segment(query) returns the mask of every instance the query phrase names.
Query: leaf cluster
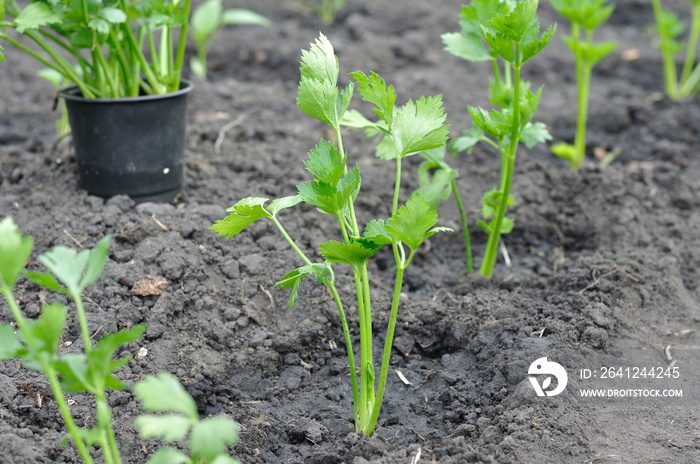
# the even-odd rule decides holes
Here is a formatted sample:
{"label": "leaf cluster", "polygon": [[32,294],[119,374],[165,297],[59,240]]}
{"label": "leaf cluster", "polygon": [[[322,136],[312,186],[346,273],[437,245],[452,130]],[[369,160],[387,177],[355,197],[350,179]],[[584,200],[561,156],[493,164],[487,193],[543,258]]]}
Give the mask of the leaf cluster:
{"label": "leaf cluster", "polygon": [[150,376],[134,385],[135,395],[145,410],[156,414],[147,414],[138,416],[135,423],[142,439],[158,438],[167,443],[182,441],[189,437],[189,456],[172,447],[162,447],[150,457],[146,464],[235,464],[239,462],[227,455],[227,446],[236,444],[238,436],[238,425],[228,417],[218,416],[200,420],[196,403],[172,374],[162,372],[154,376]]}

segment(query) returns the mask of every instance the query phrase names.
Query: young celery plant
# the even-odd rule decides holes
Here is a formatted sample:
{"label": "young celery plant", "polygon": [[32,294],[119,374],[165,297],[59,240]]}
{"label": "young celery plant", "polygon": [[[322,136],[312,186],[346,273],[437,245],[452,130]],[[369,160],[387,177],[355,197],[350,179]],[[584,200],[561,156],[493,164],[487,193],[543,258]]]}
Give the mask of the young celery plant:
{"label": "young celery plant", "polygon": [[596,29],[606,22],[615,9],[614,5],[606,4],[607,0],[549,0],[555,10],[570,20],[571,24],[571,35],[563,37],[564,41],[574,54],[576,61],[576,69],[578,92],[578,109],[577,128],[573,146],[562,141],[551,147],[552,153],[568,161],[573,169],[577,169],[585,158],[586,146],[586,130],[591,77],[593,67],[617,48],[617,42],[604,42],[597,44],[593,44],[593,34]]}
{"label": "young celery plant", "polygon": [[[93,464],[89,448],[96,444],[101,450],[106,464],[118,464],[122,463],[111,423],[112,414],[104,393],[107,388],[122,390],[126,387],[112,373],[127,362],[129,357],[114,359],[113,355],[121,345],[138,339],[146,329],[141,325],[108,335],[98,341],[96,347],[92,347],[82,304],[81,293],[88,285],[97,280],[103,269],[106,260],[109,238],[105,238],[93,250],[86,250],[80,253],[60,247],[39,257],[40,261],[48,267],[51,273],[27,272],[24,267],[32,252],[33,242],[32,237],[23,237],[10,217],[0,220],[0,289],[12,313],[21,334],[17,334],[9,324],[0,324],[0,360],[19,358],[27,368],[41,371],[46,375],[59,410],[71,437],[84,463]],[[44,307],[38,320],[28,320],[22,313],[11,290],[20,274],[24,274],[33,281],[49,289],[55,290],[70,296],[76,304],[86,353],[58,354],[59,343],[67,317],[67,308],[58,302]],[[96,427],[83,429],[77,426],[68,406],[65,393],[88,392],[94,395],[96,402]]]}
{"label": "young celery plant", "polygon": [[[691,11],[690,19],[691,23],[690,33],[685,44],[679,39],[685,27],[683,23],[677,15],[671,11],[663,9],[661,0],[651,0],[656,22],[656,26],[660,41],[660,48],[662,55],[665,84],[665,89],[668,96],[675,100],[681,100],[691,97],[700,91],[700,62],[696,62],[697,56],[697,48],[700,41],[700,0],[689,0]],[[677,73],[675,57],[685,47],[686,51],[680,77]]]}
{"label": "young celery plant", "polygon": [[222,0],[206,0],[197,7],[192,14],[189,31],[190,37],[195,45],[196,55],[190,59],[190,70],[201,79],[206,79],[207,71],[207,56],[217,33],[227,25],[256,25],[267,26],[271,23],[267,18],[253,11],[239,8],[222,10]]}
{"label": "young celery plant", "polygon": [[453,153],[465,150],[470,151],[479,141],[484,141],[501,153],[501,179],[499,188],[486,193],[482,201],[482,212],[484,220],[477,222],[489,235],[486,251],[480,269],[481,274],[488,277],[492,275],[502,235],[511,232],[514,222],[505,215],[507,207],[515,203],[510,193],[517,149],[520,141],[529,148],[551,138],[543,124],[530,122],[538,106],[542,88],[535,93],[529,91],[529,83],[521,80],[521,67],[545,48],[555,33],[556,25],[549,27],[541,36],[537,14],[538,0],[526,0],[517,2],[493,0],[473,0],[470,6],[462,6],[461,33],[444,34],[443,39],[447,51],[470,61],[492,61],[495,77],[490,81],[489,94],[491,102],[499,108],[489,112],[482,108],[468,107],[475,126],[473,130],[464,132],[463,136],[452,141],[450,148]]}
{"label": "young celery plant", "polygon": [[[361,180],[358,166],[348,169],[348,155],[343,145],[341,121],[353,95],[355,85],[351,82],[341,91],[337,86],[339,66],[331,44],[322,33],[309,50],[302,52],[301,77],[297,97],[298,107],[308,115],[327,124],[336,132],[337,146],[322,139],[304,164],[315,180],[297,186],[298,194],[276,200],[266,206],[267,199],[252,197],[241,200],[228,210],[231,214],[211,227],[220,235],[234,236],[259,218],[271,219],[282,235],[305,264],[283,276],[278,285],[292,290],[289,302],[290,308],[295,301],[300,283],[307,276],[315,276],[318,283],[328,285],[338,309],[346,343],[351,379],[356,431],[369,436],[373,434],[378,418],[385,389],[404,273],[420,245],[434,234],[448,229],[437,227],[437,214],[419,193],[413,195],[399,208],[401,162],[404,157],[445,145],[449,128],[444,122],[446,118],[440,97],[422,97],[415,102],[409,101],[401,108],[394,108],[395,91],[373,72],[369,77],[358,71],[350,75],[358,82],[360,95],[375,105],[374,111],[382,120],[374,126],[384,134],[397,167],[391,216],[388,220],[374,219],[361,228],[356,216],[354,202],[359,193]],[[378,380],[373,362],[372,349],[373,340],[370,283],[367,262],[384,245],[391,245],[396,263],[396,275],[391,309]],[[342,241],[331,240],[318,245],[325,262],[315,264],[300,248],[286,231],[277,217],[278,212],[302,202],[315,206],[320,212],[337,218]],[[353,345],[342,301],[335,286],[334,263],[350,265],[354,279],[360,330],[360,380],[357,380]]]}

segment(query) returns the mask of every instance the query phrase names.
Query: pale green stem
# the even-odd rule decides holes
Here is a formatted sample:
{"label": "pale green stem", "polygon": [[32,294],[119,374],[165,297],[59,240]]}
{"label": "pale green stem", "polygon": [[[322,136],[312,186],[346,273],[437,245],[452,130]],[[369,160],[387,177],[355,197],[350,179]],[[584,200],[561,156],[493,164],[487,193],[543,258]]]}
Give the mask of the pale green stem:
{"label": "pale green stem", "polygon": [[680,85],[682,88],[688,79],[695,65],[698,41],[700,40],[700,4],[695,3],[692,5],[691,20],[691,28],[688,39],[688,45],[682,70],[680,81]]}
{"label": "pale green stem", "polygon": [[[491,231],[490,232],[485,255],[481,266],[480,273],[484,276],[489,278],[492,276],[500,242],[501,234],[501,229],[506,210],[511,186],[515,159],[517,152],[517,148],[520,136],[520,123],[519,119],[520,101],[520,73],[519,62],[513,66],[514,76],[513,123],[511,133],[509,151],[502,150],[501,197]],[[518,48],[516,43],[516,51],[515,56],[518,56]]]}
{"label": "pale green stem", "polygon": [[191,4],[191,0],[185,0],[183,15],[185,19],[184,24],[181,26],[177,52],[174,65],[174,80],[170,87],[170,91],[179,91],[185,52],[188,30],[188,25],[190,14]]}
{"label": "pale green stem", "polygon": [[376,398],[369,421],[363,430],[363,433],[368,436],[372,435],[376,426],[384,395],[388,373],[395,329],[401,293],[404,270],[410,263],[412,259],[414,251],[412,249],[407,261],[404,262],[398,251],[399,245],[394,243],[393,248],[397,267],[395,283],[390,316],[385,340],[383,352]]}

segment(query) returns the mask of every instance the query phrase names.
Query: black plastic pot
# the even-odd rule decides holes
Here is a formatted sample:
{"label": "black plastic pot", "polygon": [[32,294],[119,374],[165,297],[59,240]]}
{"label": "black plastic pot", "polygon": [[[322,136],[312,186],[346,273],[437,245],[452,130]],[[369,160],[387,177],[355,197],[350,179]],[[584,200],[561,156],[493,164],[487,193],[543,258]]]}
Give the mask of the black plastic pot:
{"label": "black plastic pot", "polygon": [[138,202],[169,202],[183,188],[184,152],[187,104],[187,96],[194,86],[189,82],[183,80],[180,90],[169,94],[109,99],[84,99],[76,86],[59,91],[59,96],[65,100],[69,117],[79,173],[79,185],[91,194],[106,197],[122,194],[128,195]]}

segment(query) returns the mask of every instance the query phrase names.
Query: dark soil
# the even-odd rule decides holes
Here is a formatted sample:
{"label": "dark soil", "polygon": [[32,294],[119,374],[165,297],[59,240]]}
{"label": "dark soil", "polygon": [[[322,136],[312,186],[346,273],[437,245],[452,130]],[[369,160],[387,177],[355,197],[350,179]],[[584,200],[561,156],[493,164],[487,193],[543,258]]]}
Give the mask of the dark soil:
{"label": "dark soil", "polygon": [[[339,55],[342,77],[355,70],[374,70],[395,86],[399,100],[443,93],[453,137],[471,126],[466,105],[484,105],[489,65],[469,64],[443,52],[439,34],[456,30],[460,1],[350,0],[333,27],[323,27],[316,18],[297,10],[294,1],[244,0],[235,5],[255,9],[274,20],[270,28],[241,27],[225,29],[212,50],[210,81],[198,82],[190,100],[185,190],[172,204],[135,204],[128,197],[98,198],[78,189],[74,155],[64,144],[54,150],[53,88],[35,76],[40,65],[6,46],[7,61],[0,68],[0,216],[11,215],[24,233],[35,236],[37,255],[57,245],[91,247],[107,233],[113,236],[105,274],[86,291],[89,324],[99,334],[147,322],[147,336],[120,354],[149,350],[118,373],[129,383],[162,370],[175,374],[197,401],[202,416],[226,414],[241,424],[240,441],[231,452],[244,463],[407,463],[411,462],[700,463],[699,391],[700,253],[700,99],[680,103],[664,98],[660,56],[648,27],[654,20],[647,0],[618,0],[616,12],[595,38],[620,41],[620,48],[594,70],[587,161],[577,173],[542,146],[519,152],[513,186],[515,230],[504,238],[513,267],[499,261],[493,280],[466,276],[461,232],[434,237],[407,274],[385,402],[374,438],[354,434],[349,373],[338,314],[326,290],[305,281],[294,311],[287,308],[288,292],[273,285],[301,262],[270,224],[261,222],[227,243],[208,229],[232,203],[245,196],[279,197],[296,193],[295,186],[309,179],[301,162],[325,131],[324,125],[303,115],[294,105],[300,52],[324,30]],[[74,447],[58,444],[65,430],[43,377],[12,362],[0,363],[0,463],[77,463]],[[568,28],[543,0],[540,7],[542,25],[560,22],[559,37],[523,71],[535,86],[546,85],[536,119],[547,123],[555,141],[573,140],[576,99],[573,60],[560,38]],[[654,388],[660,384],[683,390],[683,398],[581,399],[577,389],[596,383],[579,377],[579,369],[672,366],[680,368],[680,379],[596,382],[606,388]],[[363,189],[357,205],[362,220],[389,215],[393,168],[373,158],[373,146],[359,134],[348,134],[344,143],[363,174]],[[460,170],[460,188],[469,213],[477,265],[487,240],[475,225],[481,195],[498,184],[500,160],[490,149],[480,148],[451,162]],[[139,441],[132,421],[140,410],[131,392],[110,393],[125,463],[142,463],[160,444]],[[280,215],[287,229],[311,254],[317,243],[337,236],[332,223],[311,208]],[[526,375],[532,361],[545,356],[567,368],[570,386],[558,397],[537,397]],[[373,262],[375,347],[383,345],[393,276],[387,254]],[[14,290],[26,315],[36,316],[42,299],[54,299],[23,280]],[[161,296],[135,297],[131,286],[146,275],[163,276],[170,284]],[[354,338],[359,338],[350,276],[338,270],[341,294],[348,303]],[[80,426],[94,420],[89,398],[76,395],[72,408]],[[441,224],[460,230],[456,208],[450,200],[440,207]],[[601,168],[592,153],[620,148],[622,153],[608,168]],[[413,158],[406,165],[404,198],[417,186]],[[64,339],[80,350],[78,323],[72,320]],[[0,321],[11,321],[9,309],[0,303]],[[393,371],[400,370],[412,385],[405,385]],[[237,121],[225,134],[222,126]]]}

